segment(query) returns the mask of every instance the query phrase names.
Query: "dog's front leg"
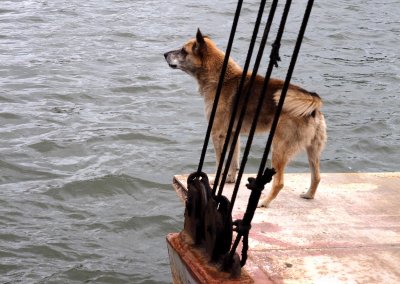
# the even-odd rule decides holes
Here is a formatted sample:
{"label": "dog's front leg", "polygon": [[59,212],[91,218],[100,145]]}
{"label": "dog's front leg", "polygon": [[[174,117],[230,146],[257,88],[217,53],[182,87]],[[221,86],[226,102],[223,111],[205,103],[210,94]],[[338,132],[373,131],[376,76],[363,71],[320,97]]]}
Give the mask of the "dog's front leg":
{"label": "dog's front leg", "polygon": [[[215,152],[216,164],[216,168],[218,168],[220,160],[223,147],[223,144],[225,140],[225,136],[222,134],[218,132],[214,132],[214,130],[211,134],[212,139]],[[212,179],[209,179],[211,184],[214,184],[214,178],[210,178]]]}
{"label": "dog's front leg", "polygon": [[[238,137],[237,143],[236,143],[233,157],[231,163],[229,167],[229,171],[226,182],[227,181],[229,183],[234,183],[236,180],[236,174],[239,167],[239,163],[240,147],[240,138]],[[232,136],[231,134],[232,140],[234,135],[232,134]],[[230,143],[230,148],[232,144],[233,143]]]}
{"label": "dog's front leg", "polygon": [[212,135],[211,133],[214,148],[215,152],[216,162],[216,167],[218,167],[220,160],[224,143],[225,139],[225,135],[216,132],[212,132]]}
{"label": "dog's front leg", "polygon": [[[238,138],[238,140],[235,147],[234,155],[231,162],[229,166],[228,177],[227,175],[226,182],[229,183],[234,183],[236,180],[236,174],[238,167],[239,163],[240,145],[240,141]],[[220,161],[222,152],[226,137],[226,135],[221,133],[215,132],[212,133],[212,138],[215,151],[216,159],[216,167],[218,168]],[[232,139],[233,138],[233,134],[231,138]],[[231,145],[233,143],[230,143],[230,147]]]}

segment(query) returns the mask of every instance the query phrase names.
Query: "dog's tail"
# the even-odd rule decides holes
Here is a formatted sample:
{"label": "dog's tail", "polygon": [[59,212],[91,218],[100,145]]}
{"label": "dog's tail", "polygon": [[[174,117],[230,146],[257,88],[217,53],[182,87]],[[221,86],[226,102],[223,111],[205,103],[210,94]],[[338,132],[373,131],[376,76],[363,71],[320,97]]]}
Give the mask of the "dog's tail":
{"label": "dog's tail", "polygon": [[[283,107],[283,111],[287,113],[292,116],[298,117],[313,116],[315,115],[315,111],[320,109],[323,104],[321,99],[318,94],[310,92],[300,89],[299,90],[295,89],[289,89],[286,94],[285,101]],[[281,90],[274,93],[273,97],[276,104],[277,105],[279,101],[281,94]]]}

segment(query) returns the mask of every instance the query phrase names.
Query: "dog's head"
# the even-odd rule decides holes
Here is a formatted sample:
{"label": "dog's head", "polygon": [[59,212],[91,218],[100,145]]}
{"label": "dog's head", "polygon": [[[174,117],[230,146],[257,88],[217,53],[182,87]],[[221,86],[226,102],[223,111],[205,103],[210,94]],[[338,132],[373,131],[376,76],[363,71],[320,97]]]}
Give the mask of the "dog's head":
{"label": "dog's head", "polygon": [[207,44],[208,38],[203,36],[199,29],[198,30],[195,38],[194,38],[185,43],[181,49],[175,50],[167,52],[164,55],[165,58],[170,67],[174,69],[179,69],[191,75],[196,77],[196,74],[201,70],[203,66],[204,56],[207,51]]}

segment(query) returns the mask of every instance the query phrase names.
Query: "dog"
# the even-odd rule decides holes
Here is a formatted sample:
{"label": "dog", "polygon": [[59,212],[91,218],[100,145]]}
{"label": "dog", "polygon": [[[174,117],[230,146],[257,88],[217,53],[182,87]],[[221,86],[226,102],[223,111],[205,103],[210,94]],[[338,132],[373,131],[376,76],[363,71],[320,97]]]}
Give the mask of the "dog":
{"label": "dog", "polygon": [[[311,183],[307,192],[300,195],[304,199],[313,199],[320,181],[320,156],[327,140],[325,119],[321,111],[322,101],[318,94],[306,90],[298,86],[291,84],[288,89],[282,111],[272,144],[272,166],[276,171],[271,189],[268,195],[259,201],[258,207],[268,207],[271,202],[278,194],[284,185],[284,170],[289,160],[302,150],[307,152],[311,176]],[[194,77],[197,81],[200,93],[204,100],[206,118],[210,118],[219,79],[225,55],[208,36],[203,36],[199,28],[195,37],[186,42],[180,49],[167,52],[163,55],[170,67],[174,69],[179,69]],[[211,134],[216,156],[216,162],[218,167],[233,106],[233,101],[238,90],[243,70],[233,59],[229,58],[228,64]],[[267,90],[263,95],[264,99],[261,113],[257,125],[256,134],[269,132],[284,83],[282,80],[271,78]],[[245,134],[249,133],[264,81],[263,76],[257,75],[254,82],[240,134]],[[233,159],[229,167],[229,172],[226,182],[235,182],[236,174],[239,164],[239,156],[240,144],[238,140],[235,147]],[[251,73],[249,72],[246,76],[243,94],[247,93]],[[244,98],[239,99],[239,112],[243,106]]]}

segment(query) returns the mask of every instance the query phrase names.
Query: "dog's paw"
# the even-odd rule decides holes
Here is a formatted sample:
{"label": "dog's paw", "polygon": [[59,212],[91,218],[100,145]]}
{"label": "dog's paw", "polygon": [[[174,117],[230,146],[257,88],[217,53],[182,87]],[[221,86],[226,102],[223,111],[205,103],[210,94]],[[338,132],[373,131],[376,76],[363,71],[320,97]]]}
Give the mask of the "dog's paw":
{"label": "dog's paw", "polygon": [[235,183],[236,179],[236,175],[234,175],[228,174],[227,178],[226,179],[226,183]]}
{"label": "dog's paw", "polygon": [[300,197],[304,199],[314,199],[314,195],[311,194],[307,192],[305,193],[300,194]]}
{"label": "dog's paw", "polygon": [[270,203],[267,198],[262,198],[264,199],[260,199],[257,206],[259,208],[267,208],[269,207],[269,203]]}

